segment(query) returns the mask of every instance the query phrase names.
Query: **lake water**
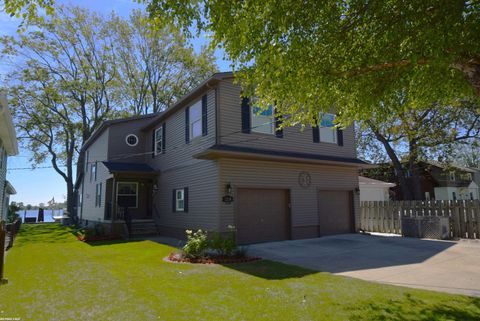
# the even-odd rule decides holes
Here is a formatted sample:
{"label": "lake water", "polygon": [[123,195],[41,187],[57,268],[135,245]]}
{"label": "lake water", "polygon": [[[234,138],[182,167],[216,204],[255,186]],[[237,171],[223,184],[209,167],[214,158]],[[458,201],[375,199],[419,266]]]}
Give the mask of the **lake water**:
{"label": "lake water", "polygon": [[[44,222],[54,222],[53,216],[62,216],[63,214],[63,210],[46,210],[45,208],[44,213]],[[17,214],[21,217],[22,221],[23,223],[24,221],[24,217],[37,217],[38,219],[38,210],[21,210],[23,211],[18,211]]]}

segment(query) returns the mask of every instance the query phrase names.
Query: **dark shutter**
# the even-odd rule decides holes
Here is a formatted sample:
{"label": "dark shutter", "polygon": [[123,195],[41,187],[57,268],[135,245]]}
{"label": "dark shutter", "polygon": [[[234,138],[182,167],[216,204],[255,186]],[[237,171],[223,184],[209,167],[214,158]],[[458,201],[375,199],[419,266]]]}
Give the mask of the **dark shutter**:
{"label": "dark shutter", "polygon": [[277,111],[275,108],[275,133],[276,137],[281,138],[283,138],[283,129],[279,129],[283,121],[281,115],[277,113]]}
{"label": "dark shutter", "polygon": [[190,128],[188,127],[190,126],[189,121],[189,111],[190,107],[187,107],[185,110],[185,142],[188,144],[190,140],[189,133]]}
{"label": "dark shutter", "polygon": [[189,203],[188,196],[188,187],[185,187],[184,190],[184,212],[188,212],[188,201]]}
{"label": "dark shutter", "polygon": [[342,130],[338,128],[337,129],[337,142],[338,146],[343,146],[343,130]]}
{"label": "dark shutter", "polygon": [[155,156],[155,134],[156,130],[154,129],[152,133],[152,158],[156,157]]}
{"label": "dark shutter", "polygon": [[207,111],[207,95],[204,95],[202,98],[202,136],[206,136],[208,134]]}
{"label": "dark shutter", "polygon": [[320,142],[320,135],[319,126],[317,125],[314,127],[312,127],[313,138],[313,142],[318,143]]}
{"label": "dark shutter", "polygon": [[250,113],[251,113],[250,107],[249,98],[245,97],[242,99],[241,110],[242,131],[244,133],[250,133],[251,131],[251,117]]}
{"label": "dark shutter", "polygon": [[166,149],[166,123],[163,123],[162,128],[162,153],[165,153]]}
{"label": "dark shutter", "polygon": [[176,191],[174,188],[172,191],[172,212],[176,212]]}
{"label": "dark shutter", "polygon": [[102,183],[100,183],[99,186],[99,195],[98,206],[101,207],[102,199]]}

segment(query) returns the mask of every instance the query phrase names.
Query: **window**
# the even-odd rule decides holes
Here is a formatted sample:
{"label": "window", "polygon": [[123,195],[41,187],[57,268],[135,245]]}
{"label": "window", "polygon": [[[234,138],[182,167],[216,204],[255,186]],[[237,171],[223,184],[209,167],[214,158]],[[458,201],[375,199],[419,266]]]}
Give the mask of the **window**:
{"label": "window", "polygon": [[275,126],[274,109],[272,105],[269,105],[266,109],[262,109],[257,106],[251,106],[251,129],[253,132],[269,134],[274,134]]}
{"label": "window", "polygon": [[95,207],[99,207],[101,206],[102,192],[102,183],[98,183],[100,184],[96,184],[96,190],[95,203]]}
{"label": "window", "polygon": [[334,114],[324,113],[320,113],[319,117],[320,119],[319,129],[320,135],[320,141],[323,142],[332,143],[336,144],[337,142],[337,133],[334,124],[335,115]]}
{"label": "window", "polygon": [[155,155],[160,154],[162,153],[163,149],[163,125],[155,130],[155,136],[154,134],[155,140]]}
{"label": "window", "polygon": [[426,200],[430,200],[430,192],[425,192],[425,198]]}
{"label": "window", "polygon": [[117,203],[119,207],[123,207],[136,208],[138,207],[138,183],[134,182],[117,182]]}
{"label": "window", "polygon": [[470,200],[474,200],[473,192],[470,192]]}
{"label": "window", "polygon": [[189,108],[189,135],[190,139],[197,137],[202,135],[202,101],[200,100],[197,102]]}
{"label": "window", "polygon": [[449,174],[449,177],[450,181],[455,181],[455,172],[451,171]]}
{"label": "window", "polygon": [[460,174],[460,178],[461,180],[470,181],[472,180],[472,176],[471,173],[462,173],[464,174]]}
{"label": "window", "polygon": [[456,193],[457,192],[452,192],[452,197],[455,202],[457,200]]}
{"label": "window", "polygon": [[97,179],[97,163],[95,162],[91,164],[91,165],[90,182],[98,180]]}
{"label": "window", "polygon": [[126,141],[127,145],[132,146],[132,147],[137,145],[138,143],[138,138],[137,136],[133,134],[130,134],[126,136]]}
{"label": "window", "polygon": [[176,190],[175,191],[175,211],[183,212],[185,209],[185,190],[183,189],[178,189]]}

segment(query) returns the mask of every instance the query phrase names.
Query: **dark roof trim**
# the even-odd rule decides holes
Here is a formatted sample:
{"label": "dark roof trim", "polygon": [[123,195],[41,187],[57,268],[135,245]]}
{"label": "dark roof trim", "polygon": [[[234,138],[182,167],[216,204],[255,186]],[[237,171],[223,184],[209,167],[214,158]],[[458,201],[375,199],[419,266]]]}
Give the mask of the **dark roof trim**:
{"label": "dark roof trim", "polygon": [[212,75],[212,76],[201,83],[194,89],[188,93],[179,100],[173,105],[166,110],[154,120],[141,130],[146,131],[150,130],[165,119],[170,115],[178,110],[188,103],[194,98],[201,94],[207,89],[215,85],[222,80],[227,79],[233,77],[233,72],[220,72]]}
{"label": "dark roof trim", "polygon": [[303,160],[317,163],[322,162],[342,163],[362,167],[369,167],[372,165],[357,158],[350,158],[325,155],[320,155],[304,153],[283,151],[262,149],[247,147],[243,147],[227,145],[215,145],[203,152],[194,156],[198,158],[215,158],[217,154],[225,156],[229,154],[233,155],[235,154],[242,153],[246,155],[275,158],[290,158],[293,160]]}
{"label": "dark roof trim", "polygon": [[141,173],[154,173],[156,172],[153,168],[148,165],[144,163],[131,163],[111,162],[102,162],[107,168],[108,169],[110,173],[128,172]]}
{"label": "dark roof trim", "polygon": [[84,144],[80,150],[84,150],[90,146],[108,127],[115,124],[126,122],[146,119],[156,117],[162,113],[160,112],[157,113],[153,113],[145,115],[140,115],[124,118],[116,119],[105,121],[101,124],[101,126],[94,131],[90,137]]}

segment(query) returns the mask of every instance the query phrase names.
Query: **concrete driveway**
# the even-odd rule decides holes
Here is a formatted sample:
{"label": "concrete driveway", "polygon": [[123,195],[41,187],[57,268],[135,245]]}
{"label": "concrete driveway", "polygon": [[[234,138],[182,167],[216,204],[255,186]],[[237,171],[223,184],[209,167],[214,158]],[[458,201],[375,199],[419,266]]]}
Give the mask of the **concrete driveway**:
{"label": "concrete driveway", "polygon": [[249,246],[249,254],[259,256],[268,259],[301,266],[311,269],[382,283],[476,296],[480,296],[480,240],[443,241],[408,238],[393,236],[389,237],[357,234],[344,234],[312,239],[256,244]]}

